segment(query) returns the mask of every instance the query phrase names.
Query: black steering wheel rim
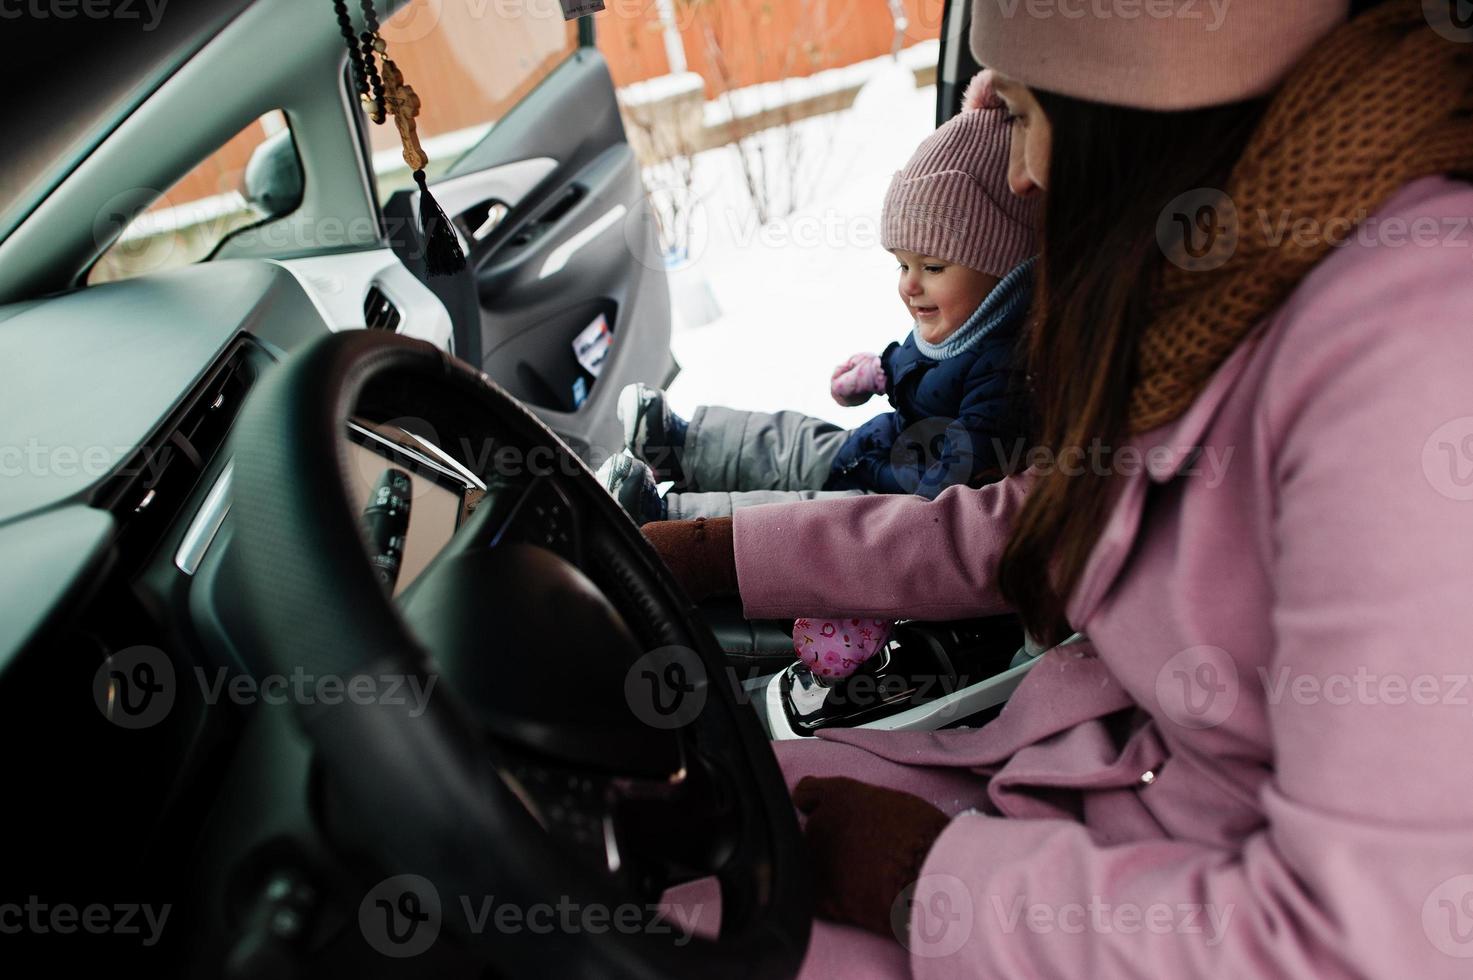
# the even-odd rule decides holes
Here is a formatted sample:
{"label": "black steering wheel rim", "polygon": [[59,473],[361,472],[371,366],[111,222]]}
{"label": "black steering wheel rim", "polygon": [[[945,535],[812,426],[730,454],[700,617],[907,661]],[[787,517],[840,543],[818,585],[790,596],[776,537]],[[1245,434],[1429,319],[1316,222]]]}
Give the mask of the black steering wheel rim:
{"label": "black steering wheel rim", "polygon": [[[806,949],[811,916],[801,837],[776,761],[751,709],[737,702],[715,642],[638,531],[587,470],[535,416],[477,371],[422,342],[374,332],[354,331],[327,336],[288,357],[256,386],[232,434],[235,469],[231,518],[243,589],[257,622],[264,667],[345,678],[388,671],[431,673],[437,663],[373,573],[347,492],[343,426],[350,413],[374,399],[399,416],[435,411],[478,420],[505,437],[558,454],[587,514],[603,530],[604,550],[630,584],[635,615],[659,619],[661,635],[676,637],[706,671],[708,695],[689,733],[721,747],[720,767],[736,783],[741,809],[741,844],[732,860],[750,864],[723,876],[722,932],[714,941],[639,930],[547,936],[527,932],[459,937],[509,974],[629,976],[793,976]],[[418,716],[392,704],[296,705],[296,718],[330,783],[336,812],[352,814],[352,840],[334,843],[372,857],[379,875],[416,875],[448,895],[493,894],[524,907],[568,896],[612,908],[626,899],[608,882],[569,861],[500,775],[486,748],[485,732],[460,698],[444,684]],[[732,904],[725,886],[739,878],[741,898]]]}

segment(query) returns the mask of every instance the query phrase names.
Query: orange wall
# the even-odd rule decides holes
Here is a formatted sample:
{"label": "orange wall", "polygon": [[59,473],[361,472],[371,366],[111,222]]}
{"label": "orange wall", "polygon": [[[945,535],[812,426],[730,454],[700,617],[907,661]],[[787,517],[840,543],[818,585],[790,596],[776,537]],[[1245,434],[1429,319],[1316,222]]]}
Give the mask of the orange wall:
{"label": "orange wall", "polygon": [[[894,27],[887,0],[673,0],[689,69],[705,77],[707,99],[717,97],[725,86],[736,87],[800,76],[888,54],[892,50]],[[609,0],[609,9],[595,17],[597,45],[608,61],[616,87],[668,72],[662,33],[653,1],[631,14],[632,3]],[[902,38],[902,47],[939,37],[943,0],[902,0],[908,23]],[[721,53],[713,59],[712,40]]]}
{"label": "orange wall", "polygon": [[[503,18],[488,14],[494,5],[445,0],[434,5],[440,17],[434,25],[415,15],[419,4],[404,8],[382,28],[391,55],[424,101],[418,124],[422,138],[498,119],[576,46],[576,25],[545,17]],[[708,100],[726,88],[802,76],[890,53],[894,26],[886,0],[673,0],[689,68],[705,77]],[[616,87],[669,73],[669,66],[654,0],[606,0],[607,10],[594,16],[597,46],[606,59]],[[246,159],[266,133],[255,123],[168,192],[171,205],[238,188]],[[943,0],[902,0],[909,23],[901,46],[938,37]],[[398,148],[398,133],[392,121],[368,128],[374,150]]]}

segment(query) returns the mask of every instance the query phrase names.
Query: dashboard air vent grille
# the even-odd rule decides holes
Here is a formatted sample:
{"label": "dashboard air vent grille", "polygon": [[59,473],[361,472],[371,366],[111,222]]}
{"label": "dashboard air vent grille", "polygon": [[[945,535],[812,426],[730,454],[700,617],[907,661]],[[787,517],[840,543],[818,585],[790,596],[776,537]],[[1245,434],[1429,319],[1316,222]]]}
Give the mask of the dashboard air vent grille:
{"label": "dashboard air vent grille", "polygon": [[365,324],[368,329],[378,329],[396,332],[400,323],[401,317],[399,310],[377,285],[372,285],[367,291],[364,301],[364,314]]}

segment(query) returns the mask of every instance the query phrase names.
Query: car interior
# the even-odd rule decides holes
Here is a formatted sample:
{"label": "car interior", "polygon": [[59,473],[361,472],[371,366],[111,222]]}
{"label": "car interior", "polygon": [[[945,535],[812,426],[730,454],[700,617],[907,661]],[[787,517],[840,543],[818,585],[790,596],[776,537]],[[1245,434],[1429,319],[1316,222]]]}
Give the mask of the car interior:
{"label": "car interior", "polygon": [[[848,681],[825,685],[794,660],[790,622],[746,620],[735,599],[691,603],[590,469],[622,445],[614,403],[624,385],[672,380],[670,296],[640,173],[589,16],[568,25],[566,53],[476,142],[446,155],[430,184],[468,259],[463,272],[428,276],[415,186],[382,187],[329,0],[208,0],[128,42],[77,49],[90,71],[49,88],[28,108],[32,147],[12,160],[0,209],[0,361],[4,367],[0,706],[9,751],[5,899],[170,906],[159,942],[81,932],[45,949],[52,962],[134,962],[185,975],[794,976],[802,960],[812,916],[797,821],[769,744],[838,726],[929,730],[990,720],[1035,661],[1014,618],[901,623],[884,651]],[[513,903],[655,903],[671,888],[704,878],[720,885],[720,928],[692,939],[654,930],[468,930],[452,896],[494,895]],[[242,213],[211,242],[180,244],[139,231],[162,193],[239,133],[274,112],[285,122],[250,154]],[[408,874],[433,882],[446,911],[440,940],[411,958],[385,954],[362,927],[375,883]],[[947,2],[941,34],[936,121],[949,118],[976,67],[966,47],[968,3]],[[600,372],[589,372],[571,346],[596,323],[611,336]],[[149,249],[198,247],[196,261],[156,270]]]}

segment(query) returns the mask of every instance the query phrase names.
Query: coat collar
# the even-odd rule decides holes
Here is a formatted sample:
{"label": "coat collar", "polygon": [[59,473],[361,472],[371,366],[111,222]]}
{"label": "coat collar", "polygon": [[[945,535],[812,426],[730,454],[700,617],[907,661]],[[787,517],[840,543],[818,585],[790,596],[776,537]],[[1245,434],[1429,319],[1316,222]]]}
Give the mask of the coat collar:
{"label": "coat collar", "polygon": [[1241,343],[1215,373],[1186,412],[1173,421],[1132,438],[1129,443],[1144,457],[1145,465],[1120,480],[1119,494],[1067,605],[1067,618],[1073,627],[1082,631],[1112,586],[1133,546],[1139,530],[1149,484],[1164,484],[1174,479],[1201,454],[1205,433],[1251,360],[1266,325],[1261,325]]}

